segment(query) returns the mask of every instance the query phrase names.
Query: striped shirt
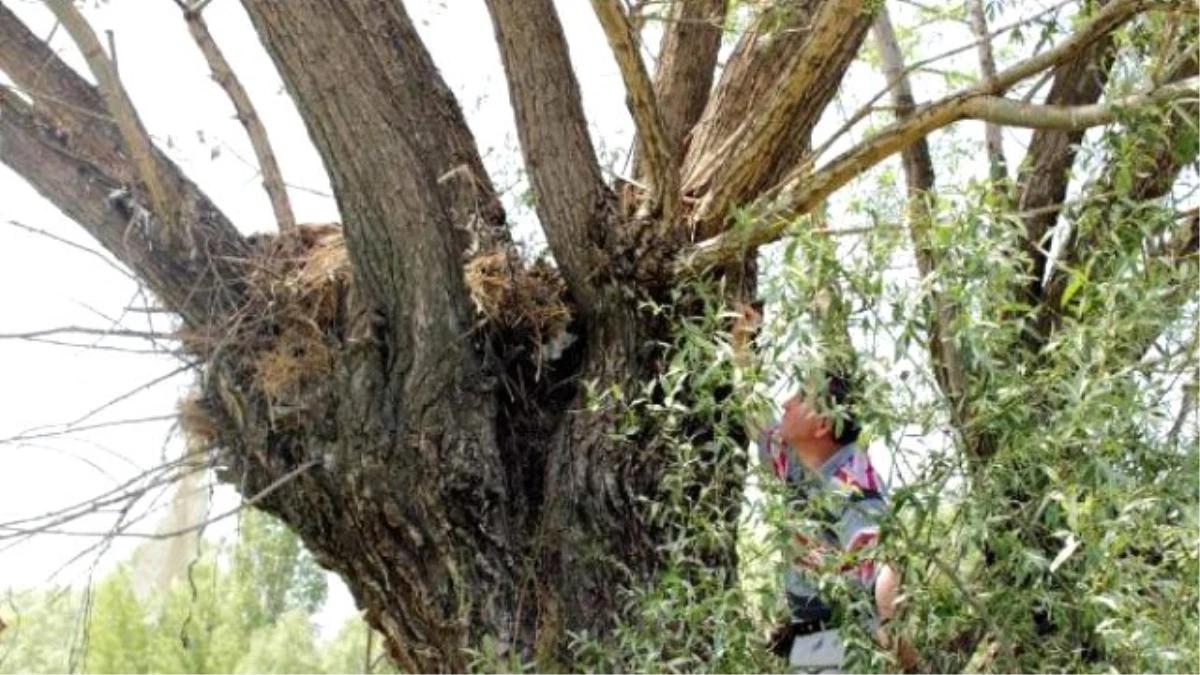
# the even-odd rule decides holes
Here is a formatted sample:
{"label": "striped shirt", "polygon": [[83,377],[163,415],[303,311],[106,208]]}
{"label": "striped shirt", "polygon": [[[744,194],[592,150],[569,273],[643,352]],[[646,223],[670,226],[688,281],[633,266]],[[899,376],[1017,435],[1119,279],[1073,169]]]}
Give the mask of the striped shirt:
{"label": "striped shirt", "polygon": [[[757,441],[761,462],[791,488],[792,499],[802,508],[811,501],[820,506],[817,527],[810,531],[798,531],[793,534],[794,562],[785,573],[785,585],[794,621],[830,620],[832,612],[819,597],[815,580],[815,570],[825,564],[828,556],[839,556],[874,545],[879,537],[879,524],[886,507],[885,490],[866,452],[849,443],[834,453],[814,475],[804,469],[793,451],[781,439],[778,422],[766,428]],[[869,592],[873,590],[878,571],[872,561],[864,560],[842,567]]]}

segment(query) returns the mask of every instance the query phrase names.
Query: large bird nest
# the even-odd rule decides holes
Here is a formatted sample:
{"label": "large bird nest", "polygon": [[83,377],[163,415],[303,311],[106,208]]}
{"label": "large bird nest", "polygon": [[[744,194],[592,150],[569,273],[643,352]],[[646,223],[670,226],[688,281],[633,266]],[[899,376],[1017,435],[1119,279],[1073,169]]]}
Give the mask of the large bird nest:
{"label": "large bird nest", "polygon": [[[265,396],[272,409],[302,411],[322,397],[316,394],[328,382],[356,314],[365,310],[355,294],[353,272],[341,228],[338,224],[302,225],[295,236],[257,236],[254,241],[255,254],[245,262],[244,284],[249,301],[231,322],[213,335],[183,334],[184,347],[209,359],[232,360],[240,389],[248,385]],[[512,252],[492,251],[475,256],[463,266],[464,279],[479,317],[479,328],[510,342],[522,342],[541,361],[547,345],[560,346],[572,316],[564,300],[565,286],[554,267],[541,260],[525,266]],[[201,437],[213,434],[195,412],[201,408],[185,401],[182,408]]]}

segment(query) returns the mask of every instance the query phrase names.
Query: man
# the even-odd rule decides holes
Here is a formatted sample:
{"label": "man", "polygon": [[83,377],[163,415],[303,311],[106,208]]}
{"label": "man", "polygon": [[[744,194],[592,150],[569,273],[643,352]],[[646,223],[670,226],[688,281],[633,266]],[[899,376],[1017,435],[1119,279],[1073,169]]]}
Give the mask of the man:
{"label": "man", "polygon": [[[876,545],[879,534],[879,524],[886,507],[884,490],[865,451],[855,446],[860,428],[852,408],[852,390],[847,376],[833,372],[805,385],[800,393],[784,402],[782,418],[766,424],[749,423],[752,438],[757,436],[760,459],[788,488],[792,503],[799,507],[821,505],[823,527],[814,537],[793,532],[794,563],[785,573],[785,586],[790,614],[788,624],[775,632],[773,650],[788,657],[790,665],[800,672],[839,672],[846,654],[831,607],[818,595],[814,577],[817,568],[828,566],[832,559]],[[890,640],[881,627],[894,616],[899,577],[891,567],[863,560],[847,570],[872,600],[877,640],[887,648]],[[743,369],[751,364],[749,341],[760,320],[757,310],[744,308],[735,325],[732,337],[736,360]],[[902,665],[911,667],[911,655],[901,649]]]}

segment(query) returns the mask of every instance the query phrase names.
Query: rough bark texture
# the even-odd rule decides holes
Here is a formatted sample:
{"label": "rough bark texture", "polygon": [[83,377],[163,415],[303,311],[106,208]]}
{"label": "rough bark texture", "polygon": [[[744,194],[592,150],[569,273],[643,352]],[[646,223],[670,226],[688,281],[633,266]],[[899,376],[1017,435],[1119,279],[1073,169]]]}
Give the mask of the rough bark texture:
{"label": "rough bark texture", "polygon": [[524,159],[530,176],[539,217],[551,249],[571,291],[584,308],[598,308],[602,303],[593,290],[594,278],[606,265],[601,251],[611,226],[607,218],[614,198],[602,180],[583,114],[578,85],[570,63],[569,50],[551,0],[488,0],[488,4],[505,69]]}
{"label": "rough bark texture", "polygon": [[684,194],[705,197],[697,209],[698,235],[703,239],[720,230],[729,208],[747,203],[754,196],[774,184],[810,150],[811,131],[833,97],[873,20],[864,3],[848,0],[844,2],[807,2],[774,7],[764,12],[753,29],[741,38],[695,132],[684,167]]}
{"label": "rough bark texture", "polygon": [[682,160],[690,141],[691,130],[702,115],[712,87],[720,45],[727,2],[723,0],[680,0],[672,4],[661,44],[655,76],[655,89],[669,142]]}

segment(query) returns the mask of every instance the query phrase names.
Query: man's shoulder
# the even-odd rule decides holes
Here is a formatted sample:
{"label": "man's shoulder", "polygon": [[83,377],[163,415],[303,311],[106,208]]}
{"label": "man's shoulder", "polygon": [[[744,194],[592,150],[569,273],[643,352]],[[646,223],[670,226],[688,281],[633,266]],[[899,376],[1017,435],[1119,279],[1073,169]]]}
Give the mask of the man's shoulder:
{"label": "man's shoulder", "polygon": [[865,450],[851,444],[838,451],[825,468],[826,477],[837,487],[849,489],[862,498],[873,499],[883,499],[885,490],[881,481]]}

